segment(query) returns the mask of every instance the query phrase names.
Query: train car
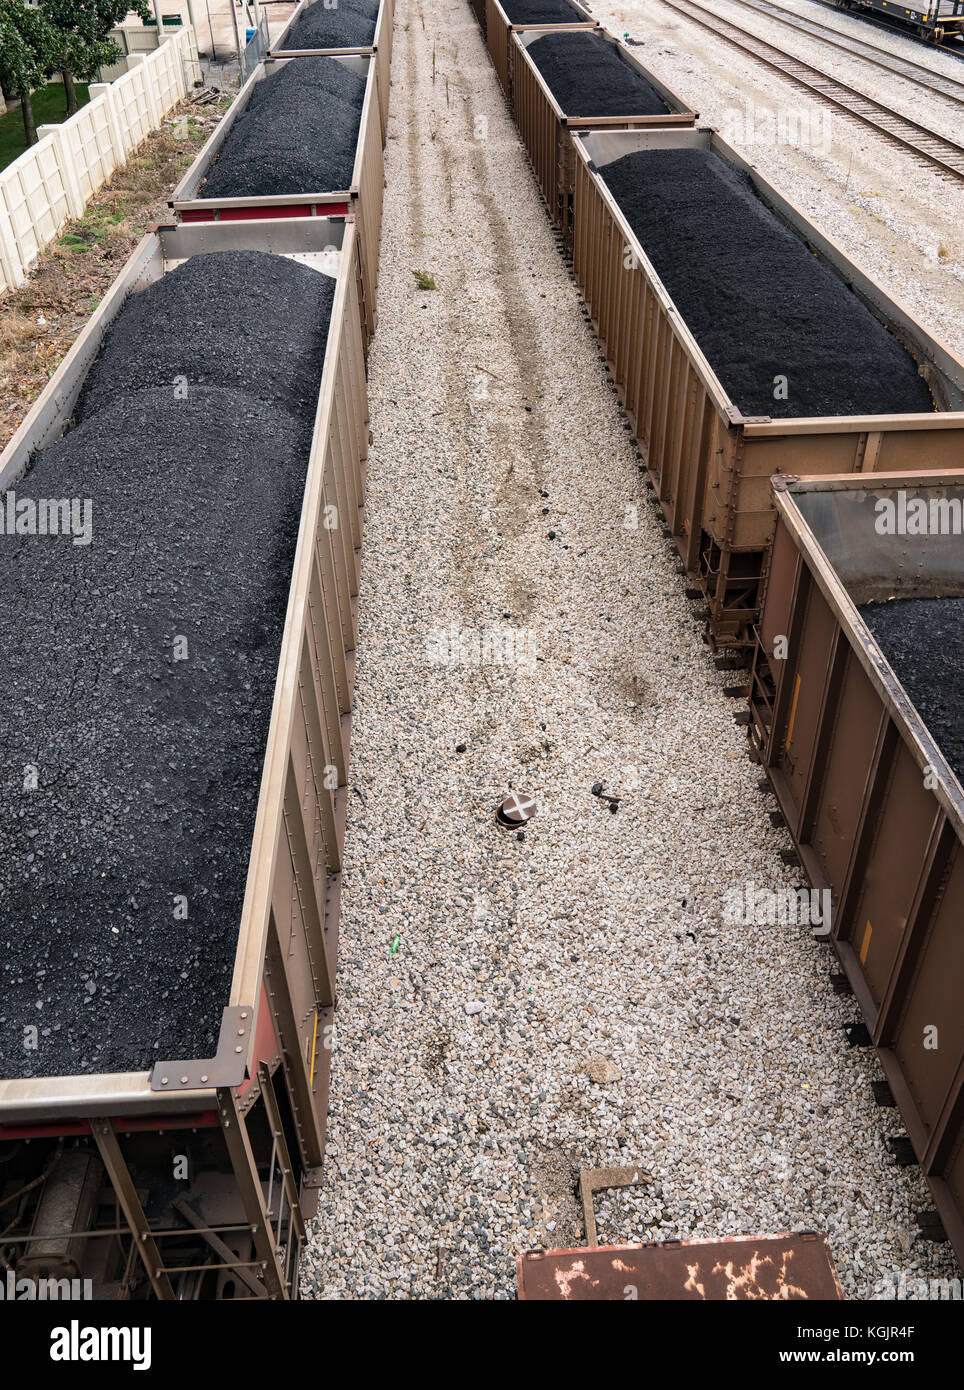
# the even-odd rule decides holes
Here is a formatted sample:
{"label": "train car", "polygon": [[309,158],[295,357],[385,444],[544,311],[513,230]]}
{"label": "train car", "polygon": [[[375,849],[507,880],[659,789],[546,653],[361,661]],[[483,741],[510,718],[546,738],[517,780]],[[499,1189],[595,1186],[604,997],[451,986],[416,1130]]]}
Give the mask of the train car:
{"label": "train car", "polygon": [[964,39],[964,0],[927,0],[926,6],[906,7],[894,0],[834,0],[837,8],[860,15],[878,16],[892,23],[910,28],[927,42],[937,44]]}
{"label": "train car", "polygon": [[[300,0],[278,38],[269,45],[266,57],[270,58],[308,56],[374,56],[383,141],[386,137],[390,97],[390,76],[393,30],[394,0],[381,0],[364,46],[336,45],[335,40],[341,38],[340,25],[352,13],[343,7],[325,5],[324,0]],[[310,32],[315,13],[325,21],[325,31],[332,41],[320,48],[316,43],[309,47],[303,36]]]}
{"label": "train car", "polygon": [[574,29],[599,27],[588,11],[574,0],[546,0],[542,3],[533,3],[529,0],[485,0],[485,36],[491,59],[504,93],[511,99],[511,59],[510,34],[522,30],[554,31],[560,28]]}
{"label": "train car", "polygon": [[[565,238],[570,238],[575,171],[573,132],[603,129],[637,129],[694,126],[698,114],[637,60],[628,48],[603,30],[585,27],[550,30],[517,29],[508,31],[509,67],[512,106],[518,129],[553,222]],[[569,76],[577,76],[585,64],[594,63],[592,81],[579,83],[588,95],[575,101],[576,109],[549,82],[532,55],[554,40],[573,45],[568,66]],[[607,83],[616,79],[630,93],[623,114],[606,114],[603,77]]]}
{"label": "train car", "polygon": [[[256,594],[272,579],[270,610],[280,649],[274,686],[254,685],[267,736],[258,762],[241,761],[248,830],[231,830],[241,802],[194,784],[191,762],[179,815],[189,809],[202,841],[228,825],[242,871],[198,884],[189,921],[199,923],[198,903],[213,894],[209,926],[183,927],[201,962],[219,958],[218,988],[182,984],[172,970],[147,963],[158,919],[145,937],[118,926],[120,949],[96,973],[85,961],[98,947],[72,917],[59,929],[49,899],[34,916],[35,958],[64,949],[71,964],[59,973],[70,1001],[44,999],[42,1015],[8,983],[0,1004],[0,1196],[5,1266],[24,1287],[49,1279],[75,1281],[84,1295],[108,1299],[294,1298],[306,1222],[315,1208],[324,1148],[332,1034],[353,670],[368,434],[356,228],[347,218],[165,226],[143,239],[0,459],[0,490],[27,492],[37,450],[65,448],[91,417],[61,438],[124,310],[183,270],[218,252],[265,252],[264,262],[318,272],[331,311],[322,361],[315,360],[298,428],[295,467],[279,509],[284,567],[245,566]],[[221,400],[242,401],[234,390],[215,392],[213,423],[196,459],[183,458],[183,470],[202,469],[211,496],[237,494],[235,455],[253,426],[219,422]],[[205,313],[230,348],[228,366],[264,337],[231,317],[235,306],[195,299],[190,329],[204,337]],[[122,805],[154,798],[152,820],[166,824],[158,844],[177,837],[178,821],[155,778],[146,791],[119,768],[107,777]],[[281,353],[254,370],[242,408],[255,424],[265,418],[267,383],[291,377]],[[217,559],[203,584],[213,613],[244,612],[237,573],[217,574]],[[104,892],[121,917],[146,888],[126,879],[144,859],[134,853]],[[149,700],[150,682],[134,681],[127,745],[155,738],[156,722],[136,711]],[[268,414],[271,438],[254,467],[271,489],[288,416]],[[187,554],[200,553],[202,537],[219,534],[208,510],[188,508]],[[200,1014],[209,1019],[214,1056],[195,1056],[183,1034]],[[130,587],[149,596],[158,590],[132,546]],[[113,621],[111,593],[101,585],[91,602],[95,628]],[[231,766],[235,722],[217,743],[216,768]],[[55,840],[74,815],[73,796],[52,813]],[[79,902],[88,905],[100,871],[86,861]],[[27,874],[43,839],[20,840],[18,854]],[[112,417],[122,422],[139,408],[129,391]],[[8,708],[5,741],[25,711]],[[183,992],[177,1013],[167,999],[172,983]],[[135,526],[122,497],[117,524]],[[289,331],[282,302],[276,346]],[[43,680],[25,705],[44,704]],[[91,454],[75,450],[75,467],[83,471]],[[225,658],[242,661],[247,638]],[[241,904],[238,919],[221,906],[228,900]],[[61,1057],[76,1063],[76,1071],[56,1071]],[[35,889],[20,904],[29,918]],[[67,1041],[49,1048],[61,1026]]]}
{"label": "train car", "polygon": [[959,674],[964,643],[964,472],[774,478],[776,532],[754,655],[749,731],[813,888],[830,893],[831,940],[864,1018],[891,1091],[882,1103],[898,1104],[913,1151],[959,1259],[964,1257],[964,957],[964,731]]}
{"label": "train car", "polygon": [[[369,333],[374,332],[377,317],[376,299],[384,178],[384,162],[375,55],[343,55],[335,57],[292,57],[269,59],[258,66],[168,199],[177,222],[190,223],[255,219],[351,215],[357,223],[364,303]],[[250,190],[250,159],[241,166],[230,192],[213,192],[208,182],[220,162],[233,147],[249,108],[259,120],[271,106],[260,102],[260,85],[282,75],[288,63],[319,65],[336,64],[364,81],[364,94],[350,178],[344,188],[286,188],[284,192],[258,193]],[[324,129],[324,101],[317,97],[319,133]],[[285,130],[276,131],[276,149],[285,146]],[[325,155],[325,142],[319,138],[317,145],[321,157]],[[258,152],[260,141],[246,152],[250,157]]]}
{"label": "train car", "polygon": [[[964,466],[964,364],[933,336],[712,129],[595,132],[575,135],[574,269],[591,317],[686,570],[706,594],[709,638],[715,646],[749,652],[774,525],[769,479],[776,473],[827,473],[938,469]],[[669,158],[658,177],[669,174],[674,156],[715,155],[736,199],[753,208],[757,224],[768,219],[781,253],[776,257],[768,234],[760,240],[739,298],[731,294],[707,317],[716,350],[739,362],[760,387],[749,410],[721,383],[722,364],[701,343],[649,257],[653,249],[639,240],[610,184],[617,164],[642,152]],[[770,280],[789,255],[797,273],[815,274],[822,264],[820,294],[831,295],[854,321],[853,335],[858,347],[873,332],[893,357],[903,348],[901,387],[914,401],[913,409],[802,413],[776,406],[787,343],[800,347],[799,333],[787,333],[778,351],[747,338],[756,313],[771,332],[773,312],[754,306],[775,299]],[[677,300],[685,289],[707,305],[714,278],[704,262],[677,274]],[[702,247],[712,249],[722,213],[711,210],[708,192],[697,195]],[[675,224],[659,223],[676,245],[692,244],[696,226],[678,216]],[[817,352],[805,353],[798,366],[801,376],[829,355],[823,339]],[[826,374],[831,385],[857,376],[848,357],[840,370]],[[637,180],[631,194],[652,212],[658,203]]]}

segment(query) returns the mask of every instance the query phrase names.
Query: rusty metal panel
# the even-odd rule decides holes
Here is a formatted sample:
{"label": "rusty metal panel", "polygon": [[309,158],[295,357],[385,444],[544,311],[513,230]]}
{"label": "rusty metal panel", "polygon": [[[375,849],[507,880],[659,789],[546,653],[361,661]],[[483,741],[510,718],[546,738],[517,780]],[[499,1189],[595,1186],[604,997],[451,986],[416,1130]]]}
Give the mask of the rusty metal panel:
{"label": "rusty metal panel", "polygon": [[732,1237],[710,1242],[674,1241],[659,1244],[582,1248],[554,1251],[535,1251],[517,1256],[519,1299],[531,1301],[647,1300],[660,1301],[753,1301],[840,1300],[843,1296],[826,1239],[822,1234],[806,1233],[759,1237]]}
{"label": "rusty metal panel", "polygon": [[[778,519],[774,556],[766,587],[757,657],[772,675],[771,717],[757,676],[751,701],[763,761],[811,883],[832,890],[832,943],[853,988],[917,1157],[958,1255],[964,1255],[964,955],[964,788],[859,614],[858,606],[872,598],[964,596],[964,550],[953,528],[918,534],[879,532],[874,523],[878,506],[908,498],[964,508],[964,470],[937,473],[867,474],[776,480],[773,493]],[[786,643],[782,660],[774,647],[782,634]]]}
{"label": "rusty metal panel", "polygon": [[[710,637],[720,645],[750,646],[775,525],[770,486],[772,476],[939,470],[964,466],[964,364],[935,339],[714,131],[701,129],[590,130],[573,135],[573,255],[576,278],[686,568],[708,596]],[[919,415],[765,420],[745,418],[723,388],[605,185],[605,165],[631,152],[651,148],[709,148],[750,177],[762,199],[913,349],[939,409]],[[542,170],[523,131],[540,184],[557,222],[563,218],[563,192],[553,167]]]}

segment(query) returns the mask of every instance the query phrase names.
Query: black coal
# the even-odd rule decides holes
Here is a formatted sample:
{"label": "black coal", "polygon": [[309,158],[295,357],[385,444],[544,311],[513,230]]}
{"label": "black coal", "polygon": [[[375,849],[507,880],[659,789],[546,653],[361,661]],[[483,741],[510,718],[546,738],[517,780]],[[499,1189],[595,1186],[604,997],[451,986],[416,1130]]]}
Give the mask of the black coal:
{"label": "black coal", "polygon": [[585,22],[585,17],[564,0],[500,0],[510,24],[527,24],[578,23]]}
{"label": "black coal", "polygon": [[284,195],[345,190],[351,186],[366,80],[333,58],[300,58],[287,61],[273,74],[255,85],[247,105],[233,125],[200,193],[201,198]]}
{"label": "black coal", "polygon": [[964,719],[962,715],[961,672],[964,668],[964,597],[898,599],[887,602],[861,605],[858,610],[959,781],[964,782]]}
{"label": "black coal", "polygon": [[[0,1076],[20,1077],[146,1069],[161,1060],[212,1055],[228,997],[312,432],[310,385],[319,373],[331,302],[303,268],[250,252],[199,257],[125,305],[90,380],[81,424],[37,456],[14,490],[19,499],[65,498],[91,504],[92,543],[76,546],[71,535],[0,535],[0,710]],[[270,361],[287,331],[309,364]],[[173,368],[191,380],[187,395],[153,383]],[[232,313],[259,315],[260,338],[240,328]],[[280,380],[289,370],[297,382],[287,397]],[[217,300],[217,288],[237,293],[233,303]],[[129,390],[110,390],[107,373]]]}
{"label": "black coal", "polygon": [[316,0],[300,17],[286,40],[282,50],[364,47],[373,44],[379,6],[371,0],[339,0],[335,7],[327,8],[323,0]]}
{"label": "black coal", "polygon": [[730,398],[748,416],[795,417],[931,412],[934,403],[911,355],[862,302],[758,197],[748,177],[708,150],[668,149],[636,152],[603,167],[601,174]]}
{"label": "black coal", "polygon": [[233,388],[276,403],[309,423],[315,415],[331,312],[335,280],[287,258],[255,251],[234,251],[195,256],[145,290],[130,296],[106,336],[99,357],[86,378],[76,417],[82,421],[107,405],[116,395],[166,385],[181,398],[197,385]]}
{"label": "black coal", "polygon": [[539,70],[563,112],[571,116],[595,117],[600,116],[664,114],[670,109],[653,87],[618,56],[616,47],[595,31],[547,33],[528,46],[528,54]]}

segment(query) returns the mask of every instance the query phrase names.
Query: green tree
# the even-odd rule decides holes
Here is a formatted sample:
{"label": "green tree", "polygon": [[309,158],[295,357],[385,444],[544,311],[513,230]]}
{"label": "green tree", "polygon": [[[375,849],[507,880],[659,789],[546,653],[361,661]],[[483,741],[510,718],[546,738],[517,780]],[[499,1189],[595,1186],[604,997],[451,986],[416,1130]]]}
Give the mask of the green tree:
{"label": "green tree", "polygon": [[99,68],[112,65],[120,59],[121,51],[116,43],[109,38],[110,32],[133,10],[144,22],[152,16],[145,0],[40,0],[40,7],[54,34],[55,59],[53,64],[61,73],[64,81],[68,117],[78,109],[74,80],[91,81]]}
{"label": "green tree", "polygon": [[26,5],[23,0],[0,0],[0,67],[9,90],[19,96],[27,146],[35,144],[37,137],[30,94],[45,83],[47,74],[54,65],[57,49],[56,35],[48,19],[37,5]]}

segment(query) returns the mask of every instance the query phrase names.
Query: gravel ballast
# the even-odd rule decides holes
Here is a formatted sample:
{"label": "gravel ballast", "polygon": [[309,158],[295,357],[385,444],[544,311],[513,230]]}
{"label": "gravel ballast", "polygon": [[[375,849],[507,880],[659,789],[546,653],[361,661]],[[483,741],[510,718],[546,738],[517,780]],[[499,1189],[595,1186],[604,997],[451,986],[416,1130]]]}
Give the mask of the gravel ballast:
{"label": "gravel ballast", "polygon": [[282,51],[314,49],[364,47],[372,44],[375,34],[379,6],[371,0],[339,0],[335,8],[328,8],[322,0],[316,0],[303,13],[285,41]]}
{"label": "gravel ballast", "polygon": [[75,418],[84,420],[122,393],[171,385],[180,379],[188,393],[194,385],[234,388],[274,403],[309,423],[316,411],[335,285],[334,279],[287,258],[255,251],[233,251],[196,255],[143,291],[131,295],[108,330],[99,355],[85,381]]}
{"label": "gravel ballast", "polygon": [[964,785],[964,711],[962,704],[961,673],[964,669],[964,598],[956,597],[897,599],[861,605],[858,610],[959,781]]}
{"label": "gravel ballast", "polygon": [[[376,334],[369,363],[373,440],[369,463],[327,1155],[321,1203],[303,1265],[302,1294],[321,1298],[513,1299],[516,1252],[584,1242],[574,1189],[581,1168],[637,1164],[653,1182],[597,1209],[600,1241],[690,1239],[814,1229],[826,1231],[848,1297],[875,1297],[895,1278],[954,1278],[950,1248],[920,1240],[913,1214],[932,1205],[918,1169],[894,1167],[884,1141],[902,1131],[898,1112],[875,1106],[870,1083],[882,1077],[872,1051],[847,1048],[843,1025],[859,1017],[853,1001],[832,993],[827,953],[806,930],[725,921],[722,893],[751,883],[776,890],[803,882],[779,857],[792,842],[774,825],[723,689],[735,676],[716,672],[683,588],[593,336],[567,274],[475,22],[464,0],[398,1],[393,91]],[[494,809],[513,789],[532,793],[538,808],[522,839],[496,823]],[[439,289],[418,291],[411,267],[432,272]],[[620,799],[616,815],[591,790],[597,781]],[[511,658],[482,660],[480,637]]]}
{"label": "gravel ballast", "polygon": [[527,51],[565,115],[591,117],[665,114],[670,109],[655,89],[618,56],[614,45],[595,32],[557,32],[541,36],[528,46]]}
{"label": "gravel ballast", "polygon": [[[0,973],[0,1076],[50,1075],[149,1068],[157,1058],[212,1056],[233,964],[311,431],[289,414],[240,392],[196,386],[183,401],[167,388],[120,397],[40,455],[16,489],[18,497],[80,497],[92,503],[92,543],[78,547],[65,536],[1,536],[0,695],[4,719],[0,859],[3,952]],[[22,1030],[31,1023],[42,1029],[39,1051],[24,1051]],[[187,899],[187,920],[174,916],[178,897]],[[37,788],[24,788],[30,766],[37,768]]]}
{"label": "gravel ballast", "polygon": [[600,173],[727,393],[744,414],[777,417],[864,415],[932,412],[934,402],[913,358],[857,297],[758,197],[748,177],[709,150],[640,150],[604,166]]}
{"label": "gravel ballast", "polygon": [[255,85],[248,103],[232,127],[200,193],[201,198],[284,195],[345,190],[351,186],[366,80],[334,59],[305,57],[286,61],[279,70]]}

